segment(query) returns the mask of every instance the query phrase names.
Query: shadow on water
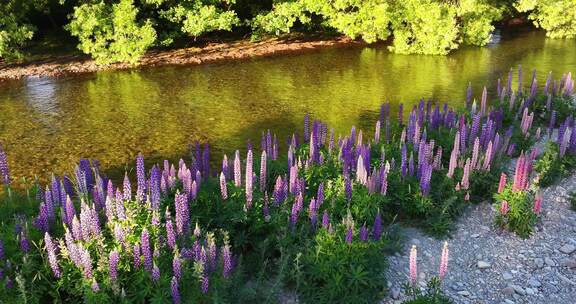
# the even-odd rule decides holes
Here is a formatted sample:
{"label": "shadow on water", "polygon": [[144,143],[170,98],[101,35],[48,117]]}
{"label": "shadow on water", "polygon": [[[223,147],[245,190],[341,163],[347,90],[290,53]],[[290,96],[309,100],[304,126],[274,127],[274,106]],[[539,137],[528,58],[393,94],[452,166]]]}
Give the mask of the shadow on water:
{"label": "shadow on water", "polygon": [[390,54],[383,45],[361,48],[346,48],[328,49],[302,55],[261,58],[252,60],[197,66],[169,66],[129,71],[106,71],[90,74],[57,78],[30,79],[0,84],[0,139],[7,152],[12,174],[19,178],[36,174],[45,180],[52,172],[59,174],[70,171],[81,157],[98,159],[106,173],[113,177],[122,177],[125,168],[134,168],[134,159],[139,152],[144,153],[148,164],[159,163],[165,158],[176,161],[181,157],[189,160],[188,145],[196,140],[211,143],[213,164],[218,164],[224,152],[230,156],[237,147],[245,150],[248,139],[258,148],[261,132],[268,129],[277,134],[281,145],[293,131],[301,132],[303,118],[306,113],[329,124],[339,134],[346,134],[353,124],[371,137],[381,103],[389,99],[393,116],[397,115],[397,106],[401,101],[405,106],[405,113],[422,98],[429,98],[456,108],[463,106],[467,84],[471,81],[476,98],[485,84],[492,91],[498,78],[505,78],[508,70],[522,64],[524,71],[524,82],[528,83],[532,68],[538,70],[538,80],[542,85],[546,73],[551,70],[558,79],[563,72],[576,71],[576,40],[547,40],[541,31],[501,31],[488,47],[465,47],[448,56],[411,56]]}

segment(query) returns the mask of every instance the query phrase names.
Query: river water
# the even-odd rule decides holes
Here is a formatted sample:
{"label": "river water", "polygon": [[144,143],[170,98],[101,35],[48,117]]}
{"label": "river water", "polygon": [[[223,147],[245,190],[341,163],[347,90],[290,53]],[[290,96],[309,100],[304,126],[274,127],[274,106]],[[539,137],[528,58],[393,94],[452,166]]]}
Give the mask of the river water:
{"label": "river water", "polygon": [[53,172],[59,174],[70,172],[80,157],[98,159],[104,171],[115,177],[132,167],[137,152],[142,152],[149,162],[187,157],[189,144],[196,140],[209,142],[216,157],[244,146],[249,139],[258,146],[260,133],[268,127],[283,140],[294,130],[301,130],[305,112],[328,123],[342,134],[353,125],[371,131],[381,103],[389,99],[395,112],[399,101],[409,106],[422,98],[431,98],[457,108],[463,105],[467,84],[471,83],[477,97],[484,85],[493,90],[498,78],[504,78],[511,67],[523,66],[526,86],[531,71],[536,68],[541,85],[549,70],[558,78],[565,72],[576,72],[576,40],[547,40],[541,31],[523,30],[512,33],[497,33],[491,44],[485,47],[465,47],[446,57],[390,54],[383,45],[319,50],[311,53],[196,66],[169,66],[120,71],[109,71],[58,78],[33,78],[0,84],[0,141],[7,152],[11,170],[15,180],[36,175],[45,180]]}

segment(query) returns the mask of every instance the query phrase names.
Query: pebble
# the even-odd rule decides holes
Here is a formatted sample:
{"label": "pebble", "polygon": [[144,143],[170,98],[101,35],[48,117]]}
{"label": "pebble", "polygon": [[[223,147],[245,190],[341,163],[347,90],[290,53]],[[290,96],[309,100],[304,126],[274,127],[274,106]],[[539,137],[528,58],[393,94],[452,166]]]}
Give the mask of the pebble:
{"label": "pebble", "polygon": [[539,268],[543,268],[544,266],[544,260],[541,258],[537,258],[535,259],[534,260],[534,261],[537,267]]}
{"label": "pebble", "polygon": [[508,296],[514,295],[515,291],[512,287],[508,286],[509,287],[506,287],[502,289],[502,293]]}
{"label": "pebble", "polygon": [[460,295],[467,297],[471,295],[469,291],[464,290],[462,291],[461,291],[456,292]]}
{"label": "pebble", "polygon": [[487,262],[483,261],[478,261],[477,266],[478,268],[482,269],[486,269],[491,267],[491,264]]}
{"label": "pebble", "polygon": [[510,287],[512,287],[515,292],[520,295],[525,295],[526,292],[525,291],[523,288],[517,285],[510,285]]}
{"label": "pebble", "polygon": [[559,251],[565,254],[570,254],[576,251],[576,246],[575,246],[571,244],[565,244],[565,245],[559,248]]}
{"label": "pebble", "polygon": [[391,297],[396,300],[398,300],[400,297],[400,289],[398,287],[394,287],[393,289],[392,287],[391,293]]}
{"label": "pebble", "polygon": [[529,281],[528,279],[528,284],[529,286],[538,288],[539,287],[542,285],[539,280],[534,279],[530,279]]}
{"label": "pebble", "polygon": [[513,279],[513,275],[508,272],[504,272],[503,275],[504,280],[509,280]]}
{"label": "pebble", "polygon": [[547,265],[551,267],[557,266],[556,265],[556,263],[551,258],[547,257],[544,260],[546,264]]}

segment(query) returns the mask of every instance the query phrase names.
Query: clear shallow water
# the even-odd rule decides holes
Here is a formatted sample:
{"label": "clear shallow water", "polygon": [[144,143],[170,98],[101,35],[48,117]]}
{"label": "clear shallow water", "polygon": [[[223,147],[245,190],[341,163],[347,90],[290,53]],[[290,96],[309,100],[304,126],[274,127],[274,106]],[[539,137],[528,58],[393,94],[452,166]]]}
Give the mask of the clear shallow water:
{"label": "clear shallow water", "polygon": [[213,149],[213,158],[245,146],[248,139],[258,146],[260,133],[267,128],[278,134],[281,141],[294,130],[301,130],[305,112],[330,124],[337,132],[344,133],[353,125],[371,131],[381,103],[389,99],[395,112],[398,103],[413,104],[421,98],[431,98],[458,108],[463,106],[467,84],[471,82],[476,96],[484,85],[492,89],[498,78],[504,78],[510,68],[523,64],[526,84],[532,69],[537,69],[540,83],[544,82],[545,74],[551,70],[557,79],[565,72],[576,72],[576,40],[549,40],[539,31],[523,31],[519,33],[504,33],[497,36],[494,43],[484,48],[464,48],[446,57],[393,55],[387,52],[385,46],[328,49],[306,54],[200,66],[175,66],[148,68],[129,71],[105,71],[92,74],[59,78],[30,79],[0,84],[0,140],[7,152],[12,174],[17,178],[38,176],[44,180],[52,172],[59,174],[69,172],[81,157],[98,159],[104,170],[115,176],[132,167],[137,152],[142,152],[149,161],[187,157],[189,144],[195,140],[209,141]]}

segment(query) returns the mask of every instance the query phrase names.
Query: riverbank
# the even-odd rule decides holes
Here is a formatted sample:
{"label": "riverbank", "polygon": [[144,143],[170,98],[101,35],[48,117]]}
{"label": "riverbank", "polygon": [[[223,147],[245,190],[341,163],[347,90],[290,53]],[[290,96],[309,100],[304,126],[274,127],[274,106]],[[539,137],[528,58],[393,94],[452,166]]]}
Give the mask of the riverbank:
{"label": "riverbank", "polygon": [[364,42],[353,40],[344,36],[316,36],[312,37],[294,34],[285,37],[269,39],[257,42],[253,42],[247,39],[228,42],[210,42],[197,46],[168,50],[153,50],[144,55],[136,66],[125,63],[118,63],[107,65],[97,65],[95,61],[84,55],[62,55],[51,58],[32,61],[23,63],[7,64],[0,63],[0,81],[15,80],[27,77],[56,77],[81,73],[87,73],[105,70],[118,70],[167,65],[196,65],[238,60],[243,60],[260,57],[301,53],[331,47],[365,46]]}

